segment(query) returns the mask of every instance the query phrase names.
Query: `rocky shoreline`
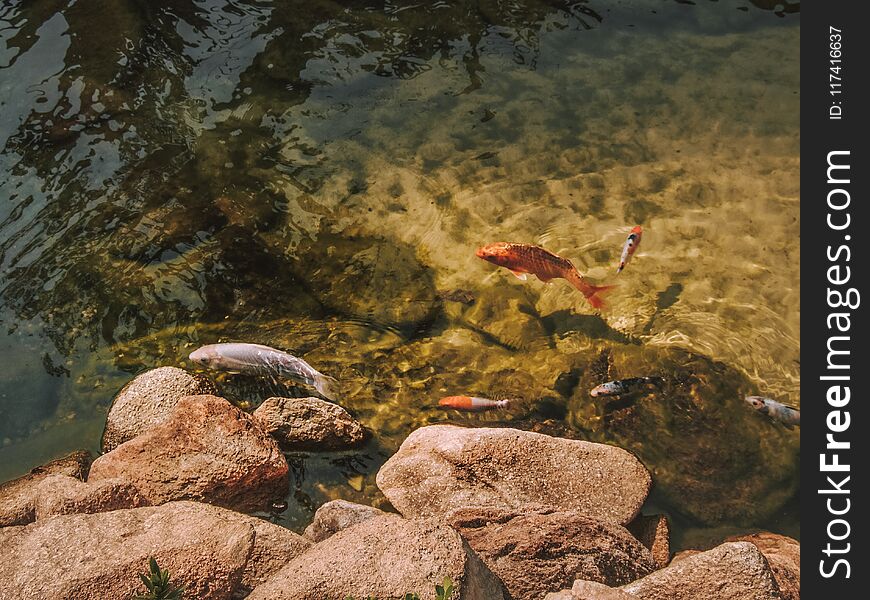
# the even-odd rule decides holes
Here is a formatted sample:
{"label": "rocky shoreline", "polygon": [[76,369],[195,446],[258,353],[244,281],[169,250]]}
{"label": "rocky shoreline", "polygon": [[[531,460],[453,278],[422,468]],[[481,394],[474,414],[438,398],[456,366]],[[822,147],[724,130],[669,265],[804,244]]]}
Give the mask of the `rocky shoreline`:
{"label": "rocky shoreline", "polygon": [[507,428],[473,428],[433,424],[415,429],[377,473],[376,484],[398,514],[338,499],[320,506],[303,536],[246,513],[266,510],[287,493],[289,467],[283,451],[351,448],[366,439],[367,430],[340,406],[315,398],[269,398],[250,415],[219,396],[211,381],[172,366],[141,373],[116,396],[108,415],[100,458],[81,452],[56,460],[0,487],[0,598],[129,598],[142,588],[138,577],[152,556],[185,588],[185,598],[230,599],[287,599],[404,598],[409,591],[433,599],[435,586],[448,576],[455,586],[452,598],[536,600],[686,599],[799,600],[799,543],[784,536],[764,532],[730,539],[706,552],[685,551],[671,557],[667,517],[641,513],[654,479],[635,455],[618,447]]}

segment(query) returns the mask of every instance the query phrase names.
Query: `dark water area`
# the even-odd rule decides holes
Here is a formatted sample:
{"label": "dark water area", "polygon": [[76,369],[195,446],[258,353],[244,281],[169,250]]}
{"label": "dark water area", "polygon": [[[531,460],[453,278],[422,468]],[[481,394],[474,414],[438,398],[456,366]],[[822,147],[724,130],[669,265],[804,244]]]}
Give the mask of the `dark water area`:
{"label": "dark water area", "polygon": [[[677,546],[703,545],[722,536],[762,528],[799,537],[799,430],[789,431],[751,412],[741,398],[755,392],[799,407],[799,3],[755,1],[302,2],[37,0],[0,6],[0,482],[79,447],[95,451],[113,394],[139,371],[167,364],[197,370],[186,357],[196,346],[217,341],[251,341],[286,349],[342,381],[339,402],[376,433],[361,451],[292,455],[288,509],[273,520],[297,530],[319,505],[333,497],[383,505],[373,477],[412,429],[431,423],[510,426],[619,445],[634,451],[654,475],[655,489],[644,512],[666,511],[675,522]],[[618,281],[607,310],[598,315],[566,282],[521,281],[474,257],[477,246],[500,240],[539,244],[570,259],[594,281]],[[617,405],[589,397],[589,389],[610,378],[664,376],[668,385]],[[224,395],[248,410],[270,395],[303,391],[236,376],[216,377]],[[463,415],[437,408],[438,397],[456,394],[520,399],[504,412]],[[637,223],[644,226],[643,244],[625,272],[614,275],[623,241]]]}

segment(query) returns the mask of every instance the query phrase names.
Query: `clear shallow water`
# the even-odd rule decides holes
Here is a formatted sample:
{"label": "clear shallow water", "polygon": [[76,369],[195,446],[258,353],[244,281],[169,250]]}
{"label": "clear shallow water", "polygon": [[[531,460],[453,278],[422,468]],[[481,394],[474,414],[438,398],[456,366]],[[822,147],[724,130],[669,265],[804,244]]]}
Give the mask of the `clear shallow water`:
{"label": "clear shallow water", "polygon": [[[274,517],[290,527],[303,527],[318,504],[335,496],[378,504],[374,472],[414,427],[436,422],[509,425],[628,446],[654,471],[657,486],[648,508],[666,510],[677,522],[678,542],[689,544],[758,526],[797,535],[798,435],[756,418],[739,399],[756,391],[799,406],[799,17],[796,4],[697,2],[534,2],[430,3],[318,2],[6,3],[0,11],[0,359],[0,481],[77,447],[97,449],[106,410],[116,390],[140,370],[166,364],[188,366],[186,355],[199,344],[222,340],[256,341],[288,349],[343,381],[341,402],[378,434],[363,451],[294,456],[288,511]],[[540,244],[573,260],[591,279],[618,281],[607,312],[597,317],[567,283],[519,282],[473,256],[477,246],[500,239]],[[623,406],[592,400],[587,391],[603,379],[658,374],[670,378],[666,389]],[[439,396],[464,393],[522,399],[505,413],[465,416],[436,409]],[[227,376],[218,380],[227,396],[247,407],[280,389],[252,380]],[[641,248],[624,274],[613,276],[627,230],[639,223],[646,228]]]}

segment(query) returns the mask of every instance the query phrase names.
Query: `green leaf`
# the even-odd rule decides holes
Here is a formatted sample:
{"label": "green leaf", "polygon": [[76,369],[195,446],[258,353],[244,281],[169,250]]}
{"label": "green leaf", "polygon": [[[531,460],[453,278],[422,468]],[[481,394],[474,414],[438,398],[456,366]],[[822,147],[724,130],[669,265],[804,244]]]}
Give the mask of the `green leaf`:
{"label": "green leaf", "polygon": [[435,586],[437,600],[447,600],[452,597],[454,589],[452,580],[448,577],[445,576],[443,580],[442,584]]}

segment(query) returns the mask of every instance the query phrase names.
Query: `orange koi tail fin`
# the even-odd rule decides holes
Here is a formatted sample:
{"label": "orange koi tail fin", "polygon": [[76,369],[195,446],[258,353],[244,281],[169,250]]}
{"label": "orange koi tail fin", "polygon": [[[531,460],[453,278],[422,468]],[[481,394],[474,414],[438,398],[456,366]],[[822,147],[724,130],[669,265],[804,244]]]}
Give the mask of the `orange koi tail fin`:
{"label": "orange koi tail fin", "polygon": [[565,276],[569,283],[582,293],[593,307],[600,310],[606,306],[602,296],[617,286],[615,285],[609,285],[597,286],[589,283],[576,269],[572,269]]}
{"label": "orange koi tail fin", "polygon": [[603,309],[605,306],[605,302],[602,296],[617,286],[613,285],[596,286],[587,284],[586,289],[582,291],[586,298],[593,307],[597,309]]}

